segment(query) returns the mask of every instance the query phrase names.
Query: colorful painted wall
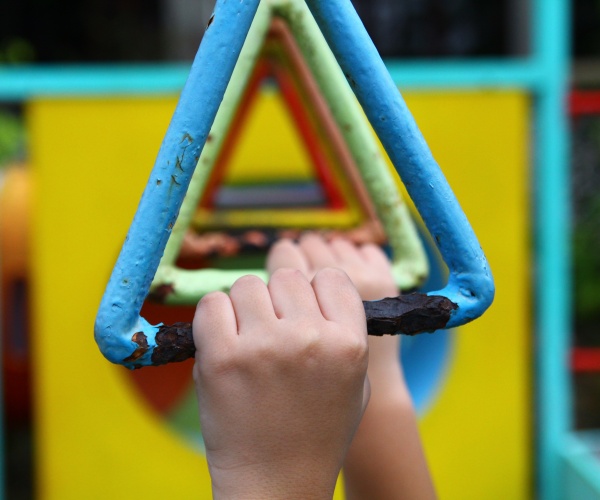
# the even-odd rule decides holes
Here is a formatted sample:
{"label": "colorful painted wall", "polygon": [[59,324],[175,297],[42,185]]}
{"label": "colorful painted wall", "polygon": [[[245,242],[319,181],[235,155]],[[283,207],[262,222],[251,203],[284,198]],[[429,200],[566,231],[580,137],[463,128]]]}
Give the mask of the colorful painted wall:
{"label": "colorful painted wall", "polygon": [[[31,162],[35,193],[33,229],[34,341],[38,492],[43,499],[148,497],[210,498],[208,471],[190,423],[191,364],[148,369],[153,375],[132,374],[107,362],[96,348],[92,332],[98,304],[143,189],[176,102],[176,96],[150,98],[52,98],[29,101],[26,106],[30,136]],[[481,319],[450,334],[430,397],[423,402],[421,425],[426,449],[441,499],[530,498],[533,448],[530,330],[529,275],[529,98],[519,91],[410,92],[406,100],[477,234],[495,274],[497,293],[493,306]],[[263,95],[247,128],[235,169],[242,169],[246,157],[255,165],[273,160],[266,156],[272,143],[292,152],[301,170],[304,159],[287,124],[272,127],[269,117],[278,112],[271,96]],[[153,391],[172,396],[161,400],[151,396]]]}

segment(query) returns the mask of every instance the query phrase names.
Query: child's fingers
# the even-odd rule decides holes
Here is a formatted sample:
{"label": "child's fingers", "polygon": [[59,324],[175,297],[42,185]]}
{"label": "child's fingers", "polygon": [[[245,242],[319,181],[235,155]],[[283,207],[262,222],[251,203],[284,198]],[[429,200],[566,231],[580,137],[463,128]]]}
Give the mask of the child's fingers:
{"label": "child's fingers", "polygon": [[342,266],[344,268],[348,267],[359,268],[365,267],[366,263],[362,255],[359,250],[354,244],[347,240],[342,238],[335,238],[330,244],[331,247],[338,261]]}
{"label": "child's fingers", "polygon": [[312,285],[322,314],[325,319],[344,325],[354,326],[361,323],[366,331],[366,322],[364,308],[360,297],[352,282],[346,273],[338,269],[327,268],[318,272],[312,280]]}
{"label": "child's fingers", "polygon": [[311,269],[318,270],[327,267],[335,267],[338,265],[337,260],[332,250],[322,237],[313,233],[309,233],[301,237],[299,244],[300,248],[304,253]]}
{"label": "child's fingers", "polygon": [[391,267],[391,263],[383,251],[379,246],[372,244],[366,244],[360,247],[359,251],[366,264],[367,265],[372,266],[378,269],[388,269]]}
{"label": "child's fingers", "polygon": [[307,260],[297,244],[288,239],[282,239],[273,245],[269,252],[267,257],[266,268],[271,276],[277,269],[284,268],[292,268],[300,270],[303,273],[308,276],[309,270],[309,265]]}
{"label": "child's fingers", "polygon": [[230,298],[224,292],[212,292],[203,297],[197,306],[192,326],[194,342],[196,349],[196,358],[200,363],[202,358],[206,357],[211,358],[215,352],[224,352],[234,345],[237,335],[237,326],[235,314]]}
{"label": "child's fingers", "polygon": [[305,275],[299,271],[294,269],[284,268],[276,271],[271,278],[268,287],[276,316],[281,319],[302,320],[320,313],[319,306],[313,290]]}
{"label": "child's fingers", "polygon": [[276,320],[276,316],[273,307],[268,289],[264,282],[257,277],[252,275],[248,275],[238,279],[230,289],[230,297],[237,320],[237,328],[239,335],[250,331],[255,325],[263,325],[267,322]]}

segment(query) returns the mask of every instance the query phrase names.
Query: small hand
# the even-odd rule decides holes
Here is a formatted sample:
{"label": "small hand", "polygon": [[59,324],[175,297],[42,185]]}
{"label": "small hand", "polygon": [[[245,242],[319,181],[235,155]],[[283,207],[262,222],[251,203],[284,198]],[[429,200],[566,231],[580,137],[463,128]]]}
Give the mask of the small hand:
{"label": "small hand", "polygon": [[230,296],[218,291],[205,296],[198,305],[193,327],[197,351],[194,372],[199,401],[200,416],[215,498],[325,498],[331,498],[338,473],[366,405],[367,340],[364,313],[358,294],[347,276],[338,270],[327,269],[317,273],[311,283],[298,270],[282,269],[273,274],[268,286],[252,275],[241,278],[231,287]]}
{"label": "small hand", "polygon": [[[387,336],[379,338],[369,338],[369,360],[368,375],[371,386],[371,399],[344,462],[346,498],[350,500],[366,498],[388,500],[393,499],[428,500],[436,498],[435,492],[421,445],[416,418],[400,365],[398,336]],[[267,268],[271,273],[281,266],[297,268],[310,277],[323,266],[336,267],[345,271],[354,283],[363,300],[375,300],[400,294],[392,278],[390,263],[379,247],[372,245],[357,246],[343,239],[335,239],[329,242],[314,234],[306,234],[297,244],[285,239],[273,247],[267,259]]]}
{"label": "small hand", "polygon": [[272,247],[267,259],[267,269],[271,274],[277,269],[283,267],[291,267],[302,271],[309,279],[319,270],[326,267],[332,267],[341,269],[346,272],[354,284],[363,300],[376,300],[389,296],[397,296],[399,292],[392,277],[391,264],[379,246],[372,244],[357,246],[342,237],[337,237],[328,243],[320,236],[314,233],[308,233],[302,236],[298,244],[288,240],[281,240]]}
{"label": "small hand", "polygon": [[[376,300],[386,297],[399,295],[399,291],[394,282],[390,262],[379,246],[371,244],[358,246],[340,237],[327,242],[320,236],[314,233],[306,233],[297,244],[289,240],[281,240],[273,246],[267,258],[267,270],[272,274],[277,268],[286,267],[298,269],[310,279],[316,272],[325,267],[331,267],[341,269],[349,276],[363,300]],[[391,380],[395,383],[401,375],[398,354],[400,340],[398,336],[388,336],[381,338],[369,338],[369,376],[374,398],[388,386]]]}

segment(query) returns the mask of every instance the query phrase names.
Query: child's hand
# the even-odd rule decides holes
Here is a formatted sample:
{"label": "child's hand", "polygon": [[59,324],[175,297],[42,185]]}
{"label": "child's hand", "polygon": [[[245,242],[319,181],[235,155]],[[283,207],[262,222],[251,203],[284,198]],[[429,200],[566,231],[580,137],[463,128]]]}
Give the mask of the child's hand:
{"label": "child's hand", "polygon": [[311,284],[298,270],[283,269],[274,273],[268,286],[255,277],[247,276],[237,281],[231,289],[230,296],[216,291],[206,296],[199,303],[193,325],[197,353],[194,374],[199,399],[200,417],[215,498],[331,498],[337,476],[366,404],[367,343],[364,310],[356,290],[346,275],[338,270],[327,269],[317,273]]}
{"label": "child's hand", "polygon": [[334,238],[331,242],[327,242],[320,236],[314,233],[308,233],[301,238],[297,245],[290,240],[281,240],[272,247],[267,259],[267,269],[271,274],[277,269],[283,267],[291,267],[302,271],[309,279],[319,270],[326,267],[332,267],[344,270],[353,282],[363,300],[376,300],[386,297],[395,296],[399,293],[392,276],[390,262],[378,245],[368,244],[357,246],[343,238]]}
{"label": "child's hand", "polygon": [[[404,380],[399,359],[399,335],[369,338],[369,360],[368,373],[371,389],[371,399],[344,462],[346,498],[350,500],[366,498],[374,500],[382,499],[429,500],[435,498],[435,492],[429,473],[420,441],[416,418],[409,393]],[[323,267],[336,267],[345,271],[352,280],[363,300],[375,300],[390,296],[397,296],[399,292],[393,280],[390,263],[380,248],[374,245],[357,246],[343,239],[335,239],[329,243],[314,234],[307,234],[296,244],[288,240],[282,240],[273,247],[267,259],[267,269],[272,273],[280,267],[293,267],[300,270],[309,277]]]}
{"label": "child's hand", "polygon": [[[267,269],[270,274],[281,267],[294,268],[304,273],[309,279],[322,268],[329,267],[341,269],[349,276],[363,300],[375,300],[398,295],[399,291],[394,282],[390,262],[378,245],[368,244],[359,247],[342,238],[336,238],[327,243],[321,236],[314,233],[306,233],[297,244],[289,240],[281,240],[273,246],[267,258]],[[399,336],[384,336],[386,337],[369,339],[369,377],[372,389],[372,397],[387,397],[384,392],[391,381],[395,387],[401,374],[398,355],[399,345]]]}

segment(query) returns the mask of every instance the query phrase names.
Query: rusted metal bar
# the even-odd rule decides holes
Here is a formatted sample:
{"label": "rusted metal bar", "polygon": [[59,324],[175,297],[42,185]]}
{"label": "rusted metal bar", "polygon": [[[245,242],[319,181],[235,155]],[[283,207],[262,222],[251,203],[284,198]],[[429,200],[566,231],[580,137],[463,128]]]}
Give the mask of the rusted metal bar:
{"label": "rusted metal bar", "polygon": [[[450,318],[452,313],[458,306],[447,298],[442,296],[429,296],[418,292],[413,294],[387,298],[377,301],[363,301],[367,325],[367,333],[372,336],[397,335],[402,334],[411,336],[422,333],[431,333],[445,327]],[[155,340],[156,345],[152,351],[151,364],[157,366],[169,363],[182,361],[194,357],[195,353],[191,323],[179,322],[172,325],[160,325]],[[131,339],[140,347],[128,358],[124,362],[135,368],[142,368],[143,364],[136,365],[135,360],[142,357],[148,351],[148,342],[143,332],[136,332]]]}

